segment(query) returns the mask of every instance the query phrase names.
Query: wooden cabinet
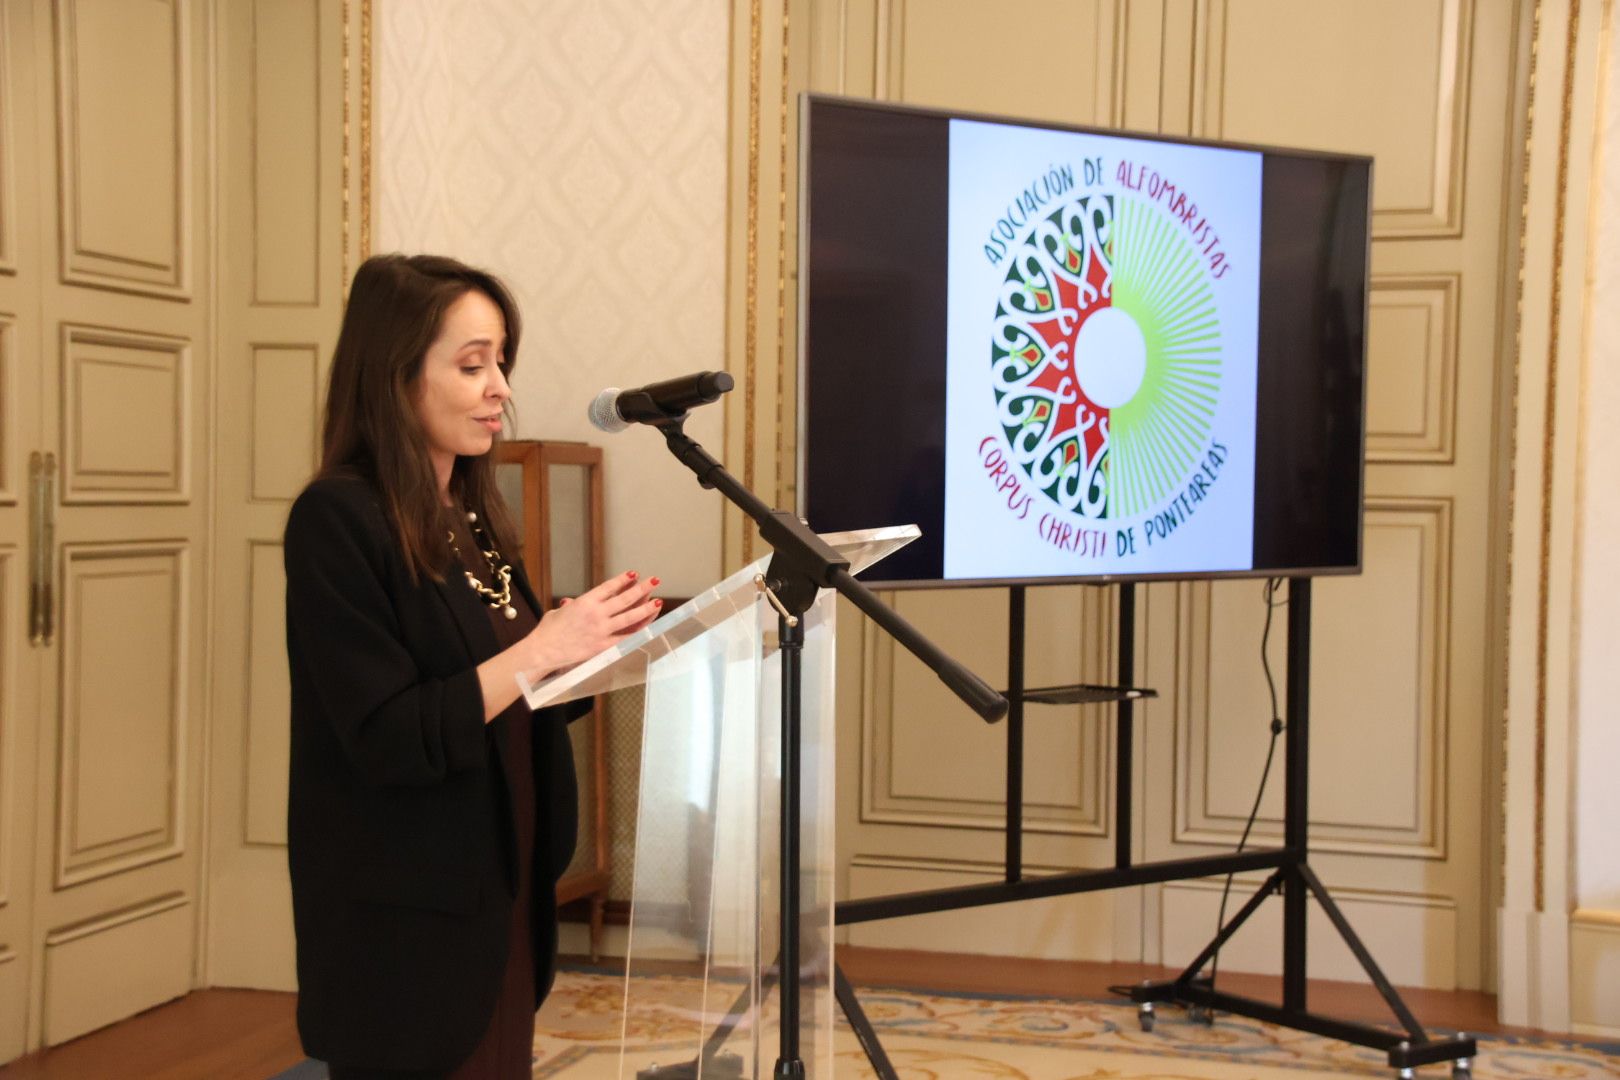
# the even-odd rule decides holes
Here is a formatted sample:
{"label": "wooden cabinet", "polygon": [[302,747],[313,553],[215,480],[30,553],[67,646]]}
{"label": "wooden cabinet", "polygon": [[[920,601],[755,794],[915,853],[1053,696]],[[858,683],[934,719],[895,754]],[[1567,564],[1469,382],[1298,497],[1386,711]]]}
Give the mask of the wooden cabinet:
{"label": "wooden cabinet", "polygon": [[[605,578],[603,526],[603,472],[601,448],[573,442],[512,440],[498,446],[497,483],[523,535],[522,561],[544,611],[552,609],[562,598],[579,595]],[[571,733],[581,784],[581,841],[572,864],[557,886],[558,907],[577,900],[589,901],[590,945],[593,960],[599,953],[610,877],[604,701],[598,696],[590,713],[572,724]]]}

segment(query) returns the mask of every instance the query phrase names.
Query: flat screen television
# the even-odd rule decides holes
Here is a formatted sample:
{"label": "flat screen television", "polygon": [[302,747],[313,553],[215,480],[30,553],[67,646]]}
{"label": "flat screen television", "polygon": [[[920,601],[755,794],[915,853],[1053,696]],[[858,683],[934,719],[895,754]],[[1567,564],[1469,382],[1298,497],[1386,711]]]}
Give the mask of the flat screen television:
{"label": "flat screen television", "polygon": [[1143,135],[808,95],[801,101],[799,513],[819,532],[914,522],[923,537],[862,576],[887,587],[1358,573],[1361,561],[1371,160],[1365,157]]}

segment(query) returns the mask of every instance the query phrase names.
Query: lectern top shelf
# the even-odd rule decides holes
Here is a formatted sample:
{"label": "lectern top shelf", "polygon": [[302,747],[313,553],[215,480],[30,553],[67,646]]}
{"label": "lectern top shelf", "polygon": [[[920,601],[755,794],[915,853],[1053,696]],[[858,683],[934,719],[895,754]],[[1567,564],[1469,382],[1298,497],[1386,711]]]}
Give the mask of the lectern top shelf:
{"label": "lectern top shelf", "polygon": [[[532,685],[520,675],[518,684],[530,708],[536,709],[645,683],[648,664],[753,606],[761,598],[755,577],[763,573],[771,558],[768,554],[707,589],[623,641],[572,668]],[[822,539],[850,561],[850,573],[858,573],[920,536],[920,529],[912,525],[822,534]]]}

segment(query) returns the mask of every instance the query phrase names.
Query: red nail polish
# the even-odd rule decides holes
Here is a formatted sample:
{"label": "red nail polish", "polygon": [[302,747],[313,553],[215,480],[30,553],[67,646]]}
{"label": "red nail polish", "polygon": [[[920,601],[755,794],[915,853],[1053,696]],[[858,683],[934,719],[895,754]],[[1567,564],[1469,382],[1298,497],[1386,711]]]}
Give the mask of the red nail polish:
{"label": "red nail polish", "polygon": [[636,571],[631,570],[627,572],[628,576],[631,580],[635,580],[638,576]]}
{"label": "red nail polish", "polygon": [[650,585],[655,587],[660,584],[660,578],[655,577],[650,580]]}
{"label": "red nail polish", "polygon": [[661,607],[663,603],[663,599],[654,599],[652,603],[656,606]]}

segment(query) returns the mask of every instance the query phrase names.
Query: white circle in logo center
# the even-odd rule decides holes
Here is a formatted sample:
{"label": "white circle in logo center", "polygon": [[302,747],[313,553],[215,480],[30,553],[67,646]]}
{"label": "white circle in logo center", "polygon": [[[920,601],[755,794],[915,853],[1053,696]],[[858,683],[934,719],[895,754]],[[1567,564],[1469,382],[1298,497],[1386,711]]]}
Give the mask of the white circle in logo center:
{"label": "white circle in logo center", "polygon": [[1100,407],[1112,410],[1129,402],[1139,390],[1145,375],[1146,349],[1144,336],[1135,319],[1118,307],[1106,307],[1092,313],[1081,326],[1075,341],[1075,374],[1086,397]]}

